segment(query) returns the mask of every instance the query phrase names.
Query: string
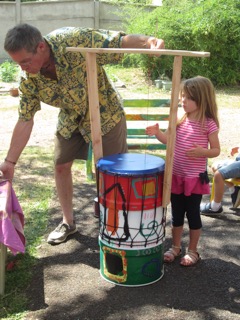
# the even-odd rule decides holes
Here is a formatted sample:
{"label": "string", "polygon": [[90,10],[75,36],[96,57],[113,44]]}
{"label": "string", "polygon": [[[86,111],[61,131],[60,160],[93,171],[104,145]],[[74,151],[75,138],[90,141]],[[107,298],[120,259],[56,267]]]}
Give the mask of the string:
{"label": "string", "polygon": [[[149,123],[149,113],[150,101],[149,97],[150,99],[150,77],[151,73],[149,68],[147,74],[148,91],[147,107],[146,116],[147,114],[147,127]],[[146,142],[145,155],[145,163],[146,165],[147,152],[147,148],[148,142],[149,140],[147,135],[146,134],[146,139],[145,144]]]}

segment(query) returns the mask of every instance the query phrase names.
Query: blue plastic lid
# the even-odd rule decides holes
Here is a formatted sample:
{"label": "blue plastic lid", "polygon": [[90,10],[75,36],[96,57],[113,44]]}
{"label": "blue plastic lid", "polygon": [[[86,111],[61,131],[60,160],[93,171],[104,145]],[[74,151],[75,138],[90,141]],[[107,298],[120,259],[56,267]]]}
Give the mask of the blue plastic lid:
{"label": "blue plastic lid", "polygon": [[142,174],[150,174],[159,172],[163,172],[165,167],[165,161],[161,158],[156,156],[144,154],[128,153],[122,154],[116,154],[104,157],[98,160],[97,164],[97,168],[101,171],[106,171],[110,173],[117,173],[122,175],[125,174],[137,175]]}

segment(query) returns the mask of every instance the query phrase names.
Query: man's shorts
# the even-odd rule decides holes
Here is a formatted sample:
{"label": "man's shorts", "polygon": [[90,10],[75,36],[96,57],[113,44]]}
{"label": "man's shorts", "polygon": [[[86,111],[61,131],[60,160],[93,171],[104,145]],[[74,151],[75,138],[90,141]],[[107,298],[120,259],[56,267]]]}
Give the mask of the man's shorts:
{"label": "man's shorts", "polygon": [[224,179],[224,180],[226,179],[235,178],[239,178],[240,176],[240,161],[234,161],[227,165],[223,166],[221,166],[218,170]]}
{"label": "man's shorts", "polygon": [[[87,160],[88,154],[89,144],[85,142],[82,135],[77,129],[72,135],[71,139],[65,139],[57,132],[55,136],[55,141],[54,160],[55,164],[62,164],[66,163],[71,162],[76,159]],[[108,133],[102,137],[103,153],[104,156],[121,153],[127,153],[127,131],[126,120],[124,116],[119,123]]]}

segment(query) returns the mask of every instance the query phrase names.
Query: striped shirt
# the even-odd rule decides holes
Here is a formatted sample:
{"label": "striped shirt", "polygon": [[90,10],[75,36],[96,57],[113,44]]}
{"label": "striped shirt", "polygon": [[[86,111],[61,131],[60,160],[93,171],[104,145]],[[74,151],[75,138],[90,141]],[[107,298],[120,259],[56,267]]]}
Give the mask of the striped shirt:
{"label": "striped shirt", "polygon": [[208,138],[211,133],[218,131],[218,128],[215,122],[211,119],[207,118],[203,127],[201,122],[197,121],[189,120],[187,117],[186,120],[177,127],[176,136],[176,141],[174,154],[173,167],[173,174],[177,176],[190,178],[199,177],[199,173],[206,171],[207,160],[205,157],[191,158],[186,155],[186,151],[194,147],[194,143],[207,149],[209,140]]}

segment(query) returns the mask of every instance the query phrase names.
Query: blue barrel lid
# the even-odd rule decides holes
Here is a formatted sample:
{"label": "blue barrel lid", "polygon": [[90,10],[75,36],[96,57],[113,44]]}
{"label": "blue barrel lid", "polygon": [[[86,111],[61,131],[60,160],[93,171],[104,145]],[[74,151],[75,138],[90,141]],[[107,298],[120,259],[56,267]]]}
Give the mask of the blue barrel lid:
{"label": "blue barrel lid", "polygon": [[162,158],[155,156],[146,154],[128,153],[124,153],[122,154],[116,154],[104,157],[98,160],[97,164],[97,168],[101,171],[106,171],[110,173],[117,173],[121,175],[128,174],[134,175],[145,174],[150,174],[159,172],[163,172],[165,167],[165,162]]}

